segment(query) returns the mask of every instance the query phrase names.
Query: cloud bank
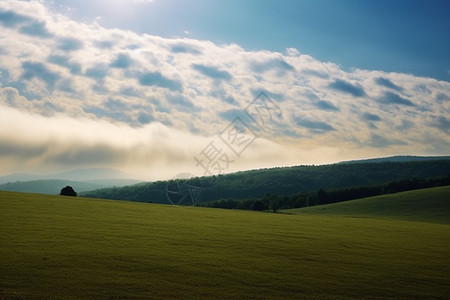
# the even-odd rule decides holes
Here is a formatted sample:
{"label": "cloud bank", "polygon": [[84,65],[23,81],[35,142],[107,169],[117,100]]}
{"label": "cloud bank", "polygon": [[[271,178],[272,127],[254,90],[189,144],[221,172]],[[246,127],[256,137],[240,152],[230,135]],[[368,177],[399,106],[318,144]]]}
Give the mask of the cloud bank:
{"label": "cloud bank", "polygon": [[[198,168],[194,159],[213,140],[220,146],[219,134],[238,116],[257,138],[240,157],[230,155],[233,163],[227,171],[269,166],[334,162],[340,160],[396,154],[412,154],[431,155],[447,154],[450,147],[448,128],[450,117],[450,83],[406,74],[358,69],[347,71],[330,62],[323,62],[301,53],[301,49],[288,48],[285,53],[265,51],[248,51],[235,44],[218,45],[208,41],[183,38],[164,38],[118,29],[106,29],[95,23],[84,24],[52,12],[40,1],[26,1],[0,1],[0,154],[1,174],[19,171],[53,170],[90,166],[112,166],[141,174],[151,179],[165,178],[186,171],[201,175],[204,171]],[[280,111],[277,117],[260,105],[259,109],[270,120],[265,128],[253,123],[244,111],[262,90]],[[222,143],[223,153],[228,148]]]}

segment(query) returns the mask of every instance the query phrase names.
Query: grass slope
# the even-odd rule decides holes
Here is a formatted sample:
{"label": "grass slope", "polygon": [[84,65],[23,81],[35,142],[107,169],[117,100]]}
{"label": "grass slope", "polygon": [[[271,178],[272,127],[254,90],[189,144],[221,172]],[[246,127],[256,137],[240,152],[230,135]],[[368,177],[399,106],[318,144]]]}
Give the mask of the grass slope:
{"label": "grass slope", "polygon": [[313,214],[340,215],[358,217],[392,218],[396,219],[416,221],[434,222],[450,224],[450,186],[416,190],[392,194],[389,194],[361,199],[326,205],[295,209],[285,210],[283,211],[297,214]]}
{"label": "grass slope", "polygon": [[250,212],[190,207],[178,207],[106,200],[0,192],[0,298],[10,299],[35,298],[65,299],[96,298],[156,299],[179,298],[186,299],[225,298],[248,299],[284,299],[315,298],[320,299],[363,298],[446,299],[450,291],[449,249],[450,241],[450,225],[442,224],[373,219],[348,218],[325,215],[294,215]]}

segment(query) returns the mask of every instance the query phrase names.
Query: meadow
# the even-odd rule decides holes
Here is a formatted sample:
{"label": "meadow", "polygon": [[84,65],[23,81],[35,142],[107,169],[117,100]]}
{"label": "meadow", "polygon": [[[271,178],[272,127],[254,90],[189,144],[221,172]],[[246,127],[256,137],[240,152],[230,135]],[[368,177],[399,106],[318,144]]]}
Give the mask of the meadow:
{"label": "meadow", "polygon": [[393,194],[388,194],[326,205],[315,206],[306,208],[285,210],[287,212],[297,214],[313,214],[336,215],[354,217],[417,221],[450,224],[450,186],[435,188],[429,188],[409,191]]}
{"label": "meadow", "polygon": [[[332,299],[384,299],[389,298],[418,299],[446,299],[450,293],[450,224],[431,217],[403,220],[393,217],[385,218],[374,213],[360,214],[302,211],[279,213],[227,210],[195,207],[181,207],[119,201],[6,192],[0,192],[0,299],[78,299],[82,298],[159,299],[177,298],[188,299],[291,299],[295,298]],[[422,200],[434,199],[434,195],[449,195],[449,188],[428,189]],[[428,212],[422,209],[422,216]]]}

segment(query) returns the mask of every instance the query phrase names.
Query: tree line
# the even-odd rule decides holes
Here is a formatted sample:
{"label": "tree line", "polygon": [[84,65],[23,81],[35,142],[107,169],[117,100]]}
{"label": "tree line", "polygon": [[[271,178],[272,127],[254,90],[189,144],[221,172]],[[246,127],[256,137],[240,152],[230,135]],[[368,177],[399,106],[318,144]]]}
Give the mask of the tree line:
{"label": "tree line", "polygon": [[395,180],[382,184],[333,189],[326,190],[320,189],[316,191],[296,193],[289,195],[279,195],[271,193],[267,193],[262,197],[258,198],[240,199],[225,198],[218,200],[206,202],[198,204],[200,206],[229,209],[257,210],[261,211],[269,209],[275,211],[279,209],[287,209],[335,203],[362,198],[418,189],[450,185],[450,173],[449,175],[425,179],[417,179]]}

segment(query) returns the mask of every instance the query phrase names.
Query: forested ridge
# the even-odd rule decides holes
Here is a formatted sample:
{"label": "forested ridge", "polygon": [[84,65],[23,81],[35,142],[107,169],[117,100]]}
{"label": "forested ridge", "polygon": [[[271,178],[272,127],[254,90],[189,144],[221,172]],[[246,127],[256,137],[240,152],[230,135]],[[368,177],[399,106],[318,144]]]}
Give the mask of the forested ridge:
{"label": "forested ridge", "polygon": [[[344,163],[315,166],[306,166],[284,167],[246,171],[223,175],[190,179],[186,183],[197,188],[202,192],[197,200],[197,204],[227,199],[241,200],[263,198],[270,194],[280,196],[299,194],[304,193],[356,187],[382,185],[393,181],[410,180],[423,180],[431,178],[446,176],[450,174],[450,160],[445,159],[441,160],[398,162],[361,163]],[[82,196],[143,202],[168,203],[167,192],[168,187],[172,186],[177,182],[171,181],[157,181],[117,188],[108,188],[82,193]]]}

